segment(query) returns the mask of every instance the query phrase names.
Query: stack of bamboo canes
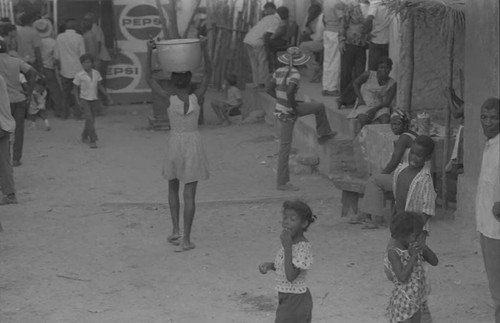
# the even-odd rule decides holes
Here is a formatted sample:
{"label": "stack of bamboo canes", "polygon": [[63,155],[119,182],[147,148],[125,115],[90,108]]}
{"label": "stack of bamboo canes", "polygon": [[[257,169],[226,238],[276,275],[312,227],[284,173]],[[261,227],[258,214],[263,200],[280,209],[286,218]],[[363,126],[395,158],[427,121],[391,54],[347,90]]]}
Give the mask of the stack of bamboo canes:
{"label": "stack of bamboo canes", "polygon": [[251,81],[251,74],[250,65],[243,41],[244,38],[249,29],[257,22],[259,17],[260,0],[243,0],[241,11],[236,9],[236,0],[216,0],[212,1],[207,1],[207,8],[209,48],[211,53],[213,68],[212,84],[217,88],[221,88],[225,77],[229,74],[233,74],[237,75],[240,83],[245,83]]}

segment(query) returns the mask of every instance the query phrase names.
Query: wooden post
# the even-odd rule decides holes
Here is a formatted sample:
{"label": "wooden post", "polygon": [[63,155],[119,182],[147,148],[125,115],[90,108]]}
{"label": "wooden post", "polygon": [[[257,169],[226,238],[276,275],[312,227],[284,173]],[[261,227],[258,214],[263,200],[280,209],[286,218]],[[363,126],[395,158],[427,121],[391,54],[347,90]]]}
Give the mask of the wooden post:
{"label": "wooden post", "polygon": [[[447,195],[448,191],[447,186],[447,179],[446,166],[449,156],[449,149],[451,138],[451,108],[449,105],[446,110],[445,129],[445,137],[443,151],[443,158],[441,167],[442,175],[442,184],[441,182],[442,190],[442,206],[445,211],[448,207],[448,202]],[[451,29],[448,36],[449,63],[448,80],[448,88],[453,89],[454,62],[454,52],[455,42],[454,25],[449,28]]]}
{"label": "wooden post", "polygon": [[414,67],[415,63],[414,56],[415,23],[414,13],[410,10],[409,10],[403,20],[401,56],[404,63],[402,67],[401,80],[402,96],[401,101],[402,108],[410,114],[411,114],[412,97],[414,74]]}

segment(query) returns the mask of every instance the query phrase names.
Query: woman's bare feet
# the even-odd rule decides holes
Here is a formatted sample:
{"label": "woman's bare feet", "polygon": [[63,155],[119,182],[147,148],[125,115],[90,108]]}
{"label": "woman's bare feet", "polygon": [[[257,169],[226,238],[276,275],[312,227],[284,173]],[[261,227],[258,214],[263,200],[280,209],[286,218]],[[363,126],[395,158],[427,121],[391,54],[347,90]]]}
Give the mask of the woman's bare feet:
{"label": "woman's bare feet", "polygon": [[167,236],[167,241],[172,244],[177,246],[180,245],[180,240],[182,236],[180,233],[173,233],[173,234],[168,237]]}
{"label": "woman's bare feet", "polygon": [[195,249],[195,244],[189,241],[185,241],[183,240],[178,249],[175,250],[175,252],[183,252],[188,251],[194,249]]}

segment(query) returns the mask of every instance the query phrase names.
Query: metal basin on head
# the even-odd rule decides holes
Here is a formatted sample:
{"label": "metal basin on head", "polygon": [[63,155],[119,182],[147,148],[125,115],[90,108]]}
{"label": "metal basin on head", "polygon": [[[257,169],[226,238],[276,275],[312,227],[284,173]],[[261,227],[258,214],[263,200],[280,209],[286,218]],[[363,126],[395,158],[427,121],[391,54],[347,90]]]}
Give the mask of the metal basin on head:
{"label": "metal basin on head", "polygon": [[199,39],[173,39],[169,40],[165,40],[156,42],[158,59],[163,70],[167,72],[183,72],[192,71],[199,67],[201,60],[201,48]]}

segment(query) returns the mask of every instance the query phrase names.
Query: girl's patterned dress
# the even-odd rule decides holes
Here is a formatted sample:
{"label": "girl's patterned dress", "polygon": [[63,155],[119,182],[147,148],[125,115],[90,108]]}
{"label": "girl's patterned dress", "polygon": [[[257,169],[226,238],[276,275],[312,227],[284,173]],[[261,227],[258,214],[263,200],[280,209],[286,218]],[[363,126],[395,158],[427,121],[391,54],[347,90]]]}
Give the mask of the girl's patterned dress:
{"label": "girl's patterned dress", "polygon": [[[412,317],[418,310],[424,310],[427,305],[426,300],[427,295],[425,271],[423,264],[424,261],[421,255],[419,255],[409,279],[406,283],[399,282],[386,255],[385,259],[384,259],[385,271],[389,279],[394,283],[395,287],[392,292],[387,309],[387,315],[391,323],[395,323],[400,322]],[[404,250],[397,248],[393,248],[400,258],[404,267],[408,264],[410,257],[408,250]]]}
{"label": "girl's patterned dress", "polygon": [[293,266],[300,269],[300,273],[293,282],[289,282],[286,276],[284,262],[284,250],[282,246],[277,254],[274,262],[276,271],[276,291],[278,291],[278,307],[276,313],[275,323],[310,323],[312,320],[312,307],[313,309],[312,297],[306,283],[306,279],[307,273],[313,262],[313,256],[310,243],[306,241],[302,241],[292,245],[292,260]]}

